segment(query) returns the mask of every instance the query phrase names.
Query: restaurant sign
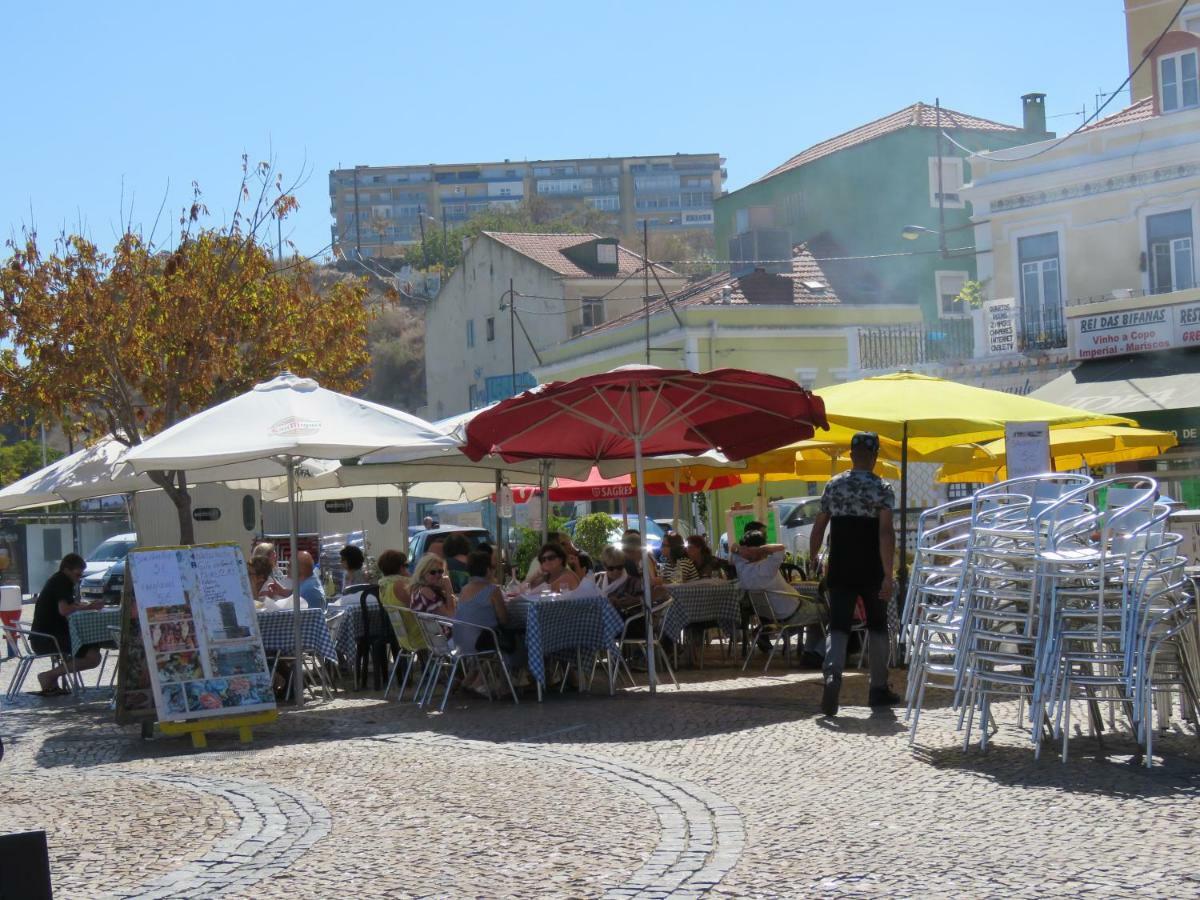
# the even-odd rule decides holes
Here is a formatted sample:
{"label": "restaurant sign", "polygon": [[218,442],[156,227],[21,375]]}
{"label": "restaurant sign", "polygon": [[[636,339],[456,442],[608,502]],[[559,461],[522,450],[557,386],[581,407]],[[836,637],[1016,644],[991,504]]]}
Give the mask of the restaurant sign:
{"label": "restaurant sign", "polygon": [[1150,307],[1080,316],[1071,319],[1072,357],[1078,359],[1095,359],[1168,349],[1200,346],[1200,301],[1186,304]]}
{"label": "restaurant sign", "polygon": [[1007,354],[1015,352],[1016,346],[1015,324],[1016,326],[1015,303],[1013,297],[988,301],[983,306],[984,325],[986,332],[986,345],[988,355]]}

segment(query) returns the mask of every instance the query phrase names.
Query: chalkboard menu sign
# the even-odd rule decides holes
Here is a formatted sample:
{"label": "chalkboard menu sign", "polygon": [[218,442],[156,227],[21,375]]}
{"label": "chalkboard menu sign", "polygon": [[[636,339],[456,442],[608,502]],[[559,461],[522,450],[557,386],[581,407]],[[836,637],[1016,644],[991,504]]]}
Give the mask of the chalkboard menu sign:
{"label": "chalkboard menu sign", "polygon": [[245,559],[236,543],[181,547],[136,549],[129,554],[127,585],[133,589],[124,599],[123,660],[118,693],[118,722],[139,718],[138,711],[154,708],[160,721],[178,721],[275,709],[270,673],[258,628]]}

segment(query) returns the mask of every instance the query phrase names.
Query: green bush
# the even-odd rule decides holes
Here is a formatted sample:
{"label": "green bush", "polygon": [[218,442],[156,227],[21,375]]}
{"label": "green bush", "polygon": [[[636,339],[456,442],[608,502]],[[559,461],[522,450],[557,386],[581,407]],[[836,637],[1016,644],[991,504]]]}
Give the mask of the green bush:
{"label": "green bush", "polygon": [[600,562],[600,554],[608,544],[610,534],[613,528],[613,519],[606,513],[592,513],[581,518],[577,521],[574,529],[573,540],[576,546],[591,557],[594,563]]}

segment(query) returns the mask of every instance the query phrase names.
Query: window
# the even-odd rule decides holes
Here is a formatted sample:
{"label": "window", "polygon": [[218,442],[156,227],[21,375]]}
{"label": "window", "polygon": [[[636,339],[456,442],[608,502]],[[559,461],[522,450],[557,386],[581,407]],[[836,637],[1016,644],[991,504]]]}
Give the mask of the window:
{"label": "window", "polygon": [[1159,59],[1160,108],[1163,113],[1200,106],[1200,84],[1198,80],[1196,51],[1190,50],[1181,53],[1166,55]]}
{"label": "window", "polygon": [[354,503],[352,499],[332,499],[324,501],[323,505],[326,512],[332,514],[349,513],[353,511],[354,507]]}
{"label": "window", "polygon": [[742,234],[749,230],[749,210],[744,208],[735,211],[735,233]]}
{"label": "window", "polygon": [[468,348],[474,348],[475,344],[475,332],[473,319],[468,319],[466,325],[466,343]]}
{"label": "window", "polygon": [[468,406],[471,411],[485,405],[481,398],[479,389],[476,385],[472,384],[468,386]]}
{"label": "window", "polygon": [[[960,192],[963,182],[963,160],[956,157],[942,157],[941,162],[941,206],[949,208],[963,208],[965,204],[961,197]],[[932,157],[928,159],[930,204],[934,209],[939,207],[938,157]]]}
{"label": "window", "polygon": [[383,525],[387,524],[390,516],[389,500],[385,497],[377,497],[375,500],[375,513],[378,524]]}
{"label": "window", "polygon": [[1025,347],[1058,347],[1063,328],[1058,234],[1051,232],[1017,239],[1021,290],[1021,323]]}
{"label": "window", "polygon": [[982,483],[964,483],[951,483],[947,484],[947,500],[950,501],[965,499],[973,496],[976,491],[984,486]]}
{"label": "window", "polygon": [[603,265],[618,265],[618,257],[617,244],[613,243],[598,243],[596,246],[596,255],[597,263]]}
{"label": "window", "polygon": [[495,340],[495,317],[488,317],[486,320],[486,339],[489,343]]}
{"label": "window", "polygon": [[961,300],[957,299],[967,279],[967,272],[958,272],[940,271],[935,273],[936,294],[938,299],[939,316],[944,317],[964,316],[970,313]]}
{"label": "window", "polygon": [[1150,287],[1151,293],[1164,293],[1192,288],[1195,284],[1192,226],[1192,215],[1189,209],[1147,217],[1147,240]]}
{"label": "window", "polygon": [[50,527],[42,531],[43,557],[43,561],[48,561],[59,562],[63,555],[62,531],[54,527]]}
{"label": "window", "polygon": [[581,310],[582,316],[581,327],[585,329],[596,327],[604,322],[604,315],[603,300],[598,298],[588,298],[586,297],[582,299],[582,306]]}
{"label": "window", "polygon": [[255,501],[253,495],[244,493],[242,501],[242,516],[243,526],[246,531],[254,531],[256,523],[256,514]]}
{"label": "window", "polygon": [[586,198],[587,203],[594,209],[604,211],[619,211],[620,207],[620,203],[619,196],[595,196]]}

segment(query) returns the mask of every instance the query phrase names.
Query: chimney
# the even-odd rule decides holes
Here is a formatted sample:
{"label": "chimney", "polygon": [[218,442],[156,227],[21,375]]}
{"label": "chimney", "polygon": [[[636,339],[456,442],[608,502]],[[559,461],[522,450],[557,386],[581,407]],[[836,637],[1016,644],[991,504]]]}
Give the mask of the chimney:
{"label": "chimney", "polygon": [[1045,93],[1030,93],[1022,95],[1023,113],[1023,129],[1028,132],[1046,133]]}

